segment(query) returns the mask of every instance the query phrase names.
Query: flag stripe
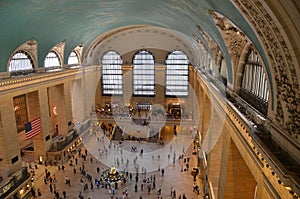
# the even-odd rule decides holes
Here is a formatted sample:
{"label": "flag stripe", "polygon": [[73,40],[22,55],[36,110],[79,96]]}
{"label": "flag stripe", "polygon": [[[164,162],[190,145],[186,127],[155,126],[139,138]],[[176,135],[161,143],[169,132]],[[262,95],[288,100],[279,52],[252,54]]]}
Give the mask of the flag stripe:
{"label": "flag stripe", "polygon": [[28,140],[32,138],[40,133],[42,129],[41,128],[41,122],[40,118],[37,118],[31,121],[32,122],[27,123],[28,126],[29,124],[31,128],[29,128],[29,131],[24,130],[27,132],[26,133],[26,139]]}

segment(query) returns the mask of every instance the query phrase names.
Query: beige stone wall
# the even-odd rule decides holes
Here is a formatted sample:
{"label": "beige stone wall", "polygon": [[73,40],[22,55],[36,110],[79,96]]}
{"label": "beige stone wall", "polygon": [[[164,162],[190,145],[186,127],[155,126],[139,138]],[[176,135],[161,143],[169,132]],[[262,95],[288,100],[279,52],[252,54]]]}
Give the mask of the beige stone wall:
{"label": "beige stone wall", "polygon": [[[199,74],[197,78],[198,83],[194,83],[196,90],[197,95],[200,105],[200,123],[198,128],[203,136],[204,140],[219,125],[223,125],[220,136],[210,152],[208,154],[208,181],[212,184],[212,188],[215,198],[274,198],[293,198],[292,194],[285,188],[286,185],[278,183],[277,175],[275,171],[271,169],[267,166],[267,162],[260,150],[254,147],[254,142],[249,134],[250,129],[247,126],[240,118],[227,108],[227,104],[216,95],[218,95]],[[221,113],[225,114],[225,118],[222,124],[216,121],[220,120]],[[213,135],[209,137],[212,145],[215,139]],[[203,144],[201,149],[205,149],[205,144]],[[205,179],[205,170],[202,177]],[[201,114],[203,112],[206,114]]]}
{"label": "beige stone wall", "polygon": [[[54,74],[48,73],[40,75],[31,78],[25,77],[22,80],[22,76],[18,81],[13,81],[0,88],[1,92],[0,99],[0,157],[0,176],[5,179],[12,173],[17,170],[22,166],[21,161],[21,155],[20,150],[26,146],[33,145],[35,150],[34,159],[37,163],[39,156],[42,156],[43,161],[46,160],[46,152],[51,148],[52,138],[56,122],[60,124],[60,131],[62,135],[66,134],[68,131],[68,122],[72,120],[72,89],[75,77],[80,83],[78,83],[81,93],[83,92],[85,83],[84,85],[82,78],[76,78],[82,71],[71,70],[67,72],[62,72]],[[25,131],[17,133],[15,116],[14,111],[13,98],[26,93],[28,117],[29,121],[37,117],[41,117],[42,127],[42,132],[30,140],[25,140]],[[53,107],[56,106],[57,118],[54,119]],[[95,74],[96,69],[92,67],[89,74]],[[17,157],[18,159],[13,165],[11,159]],[[81,116],[86,118],[87,116],[84,110]],[[82,106],[83,108],[85,100],[81,100]],[[86,95],[81,95],[83,99]],[[46,141],[46,137],[50,138]],[[95,101],[90,99],[89,99],[89,101]]]}
{"label": "beige stone wall", "polygon": [[236,146],[232,140],[231,139],[229,144],[228,159],[226,177],[226,182],[225,189],[224,198],[242,198],[247,199],[247,198],[251,199],[255,197],[255,188],[257,183],[256,182],[250,171],[238,150]]}
{"label": "beige stone wall", "polygon": [[[1,95],[0,98],[1,121],[1,129],[0,133],[1,143],[0,147],[1,149],[1,155],[3,160],[0,163],[0,173],[4,179],[8,177],[9,175],[17,170],[21,167],[21,158],[20,154],[19,147],[20,146],[17,138],[17,132],[14,112],[13,103],[12,97],[9,95]],[[11,159],[17,156],[18,157],[18,161],[13,164],[12,163]]]}

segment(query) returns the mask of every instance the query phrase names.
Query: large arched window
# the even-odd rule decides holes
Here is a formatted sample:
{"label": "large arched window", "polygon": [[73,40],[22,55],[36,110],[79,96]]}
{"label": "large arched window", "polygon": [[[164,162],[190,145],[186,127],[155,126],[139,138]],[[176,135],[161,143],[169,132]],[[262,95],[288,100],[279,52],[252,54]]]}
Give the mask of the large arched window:
{"label": "large arched window", "polygon": [[250,104],[263,113],[266,114],[267,110],[267,105],[269,94],[268,89],[268,85],[265,73],[264,72],[263,68],[258,55],[255,51],[251,49],[248,56],[244,66],[243,77],[240,92],[241,97],[242,97]]}
{"label": "large arched window", "polygon": [[166,62],[166,96],[188,96],[188,79],[189,74],[188,69],[188,65],[189,61],[187,55],[186,55],[181,51],[174,51],[168,55]]}
{"label": "large arched window", "polygon": [[105,95],[122,95],[123,93],[123,88],[122,69],[122,65],[121,67],[122,61],[121,56],[117,53],[113,51],[108,51],[110,52],[105,53],[102,58],[101,60],[102,68],[102,94]]}
{"label": "large arched window", "polygon": [[44,62],[44,67],[48,69],[52,69],[59,68],[61,67],[60,60],[58,56],[55,51],[50,51],[47,55]]}
{"label": "large arched window", "polygon": [[22,51],[19,51],[15,53],[11,59],[9,65],[9,73],[12,75],[16,75],[29,73],[34,72],[34,68],[32,59],[31,58],[26,52]]}
{"label": "large arched window", "polygon": [[133,94],[136,95],[151,96],[155,95],[155,85],[154,87],[155,81],[155,80],[154,59],[152,55],[152,54],[147,51],[143,50],[144,51],[140,51],[134,56],[133,63]]}
{"label": "large arched window", "polygon": [[13,102],[15,114],[16,123],[17,131],[18,133],[23,131],[26,123],[28,123],[28,117],[26,101],[26,95],[21,95],[13,98]]}
{"label": "large arched window", "polygon": [[68,59],[68,65],[72,66],[75,67],[73,66],[77,66],[81,63],[79,63],[79,59],[77,53],[74,51],[72,51],[69,56]]}

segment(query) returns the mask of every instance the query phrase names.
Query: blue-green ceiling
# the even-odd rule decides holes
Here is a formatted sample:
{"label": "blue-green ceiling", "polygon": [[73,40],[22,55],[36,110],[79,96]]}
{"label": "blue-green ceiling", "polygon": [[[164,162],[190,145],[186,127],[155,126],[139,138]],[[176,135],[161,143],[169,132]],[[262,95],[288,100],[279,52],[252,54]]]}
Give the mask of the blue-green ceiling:
{"label": "blue-green ceiling", "polygon": [[228,71],[228,79],[231,84],[233,80],[231,61],[225,43],[208,11],[211,10],[216,11],[227,17],[247,35],[256,47],[263,58],[267,68],[269,79],[271,81],[270,71],[266,61],[266,57],[259,42],[250,26],[230,0],[60,0],[0,0],[0,25],[1,29],[0,34],[0,72],[7,71],[6,66],[9,58],[12,53],[17,47],[30,39],[34,38],[38,43],[38,57],[39,67],[43,67],[43,62],[45,57],[51,48],[61,41],[65,41],[65,55],[67,56],[76,46],[82,42],[87,46],[96,38],[100,35],[111,29],[129,25],[152,25],[170,29],[180,32],[191,39],[194,39],[193,34],[203,39],[197,27],[197,25],[211,37],[218,44],[224,55],[226,60]]}

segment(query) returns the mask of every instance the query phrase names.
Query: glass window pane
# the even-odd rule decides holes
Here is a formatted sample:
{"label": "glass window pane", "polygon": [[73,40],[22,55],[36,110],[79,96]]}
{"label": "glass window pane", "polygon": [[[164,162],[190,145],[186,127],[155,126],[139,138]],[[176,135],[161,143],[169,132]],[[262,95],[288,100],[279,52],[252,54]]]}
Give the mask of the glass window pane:
{"label": "glass window pane", "polygon": [[141,51],[136,54],[135,55],[133,61],[133,89],[134,95],[143,95],[147,96],[151,95],[155,95],[155,88],[154,86],[155,80],[154,59],[152,55],[147,51]]}
{"label": "glass window pane", "polygon": [[9,65],[9,70],[10,74],[18,74],[15,72],[20,72],[21,75],[22,73],[22,71],[33,72],[34,72],[34,67],[32,63],[33,63],[31,58],[27,53],[20,51],[19,51],[15,53],[11,59]]}
{"label": "glass window pane", "polygon": [[187,56],[181,51],[173,51],[172,53],[168,55],[166,62],[166,67],[167,65],[166,72],[166,95],[169,96],[188,96],[188,77],[189,73],[188,68],[189,61]]}
{"label": "glass window pane", "polygon": [[54,51],[50,51],[46,57],[44,63],[44,67],[47,68],[52,68],[50,69],[56,68],[60,68],[61,66],[60,61],[58,56]]}
{"label": "glass window pane", "polygon": [[68,65],[73,65],[71,66],[78,65],[79,65],[79,59],[77,55],[74,51],[72,51],[69,56],[68,61]]}
{"label": "glass window pane", "polygon": [[102,68],[102,94],[107,95],[122,95],[123,93],[122,69],[122,65],[121,67],[122,61],[121,56],[117,53],[113,51],[108,51],[110,52],[105,53],[102,58],[101,60]]}
{"label": "glass window pane", "polygon": [[269,89],[267,89],[267,84],[265,84],[266,78],[266,76],[263,70],[261,62],[260,62],[258,54],[253,50],[251,50],[246,61],[244,71],[243,73],[242,88],[253,94],[259,98],[265,100],[266,100],[266,96],[265,92]]}

